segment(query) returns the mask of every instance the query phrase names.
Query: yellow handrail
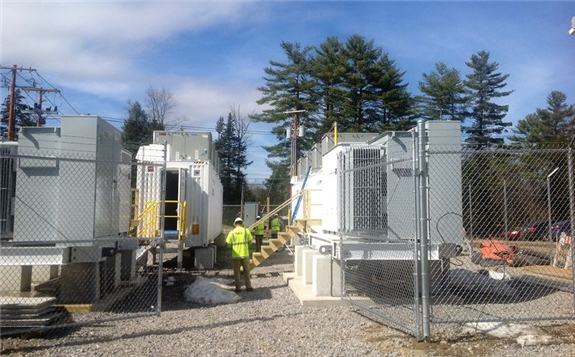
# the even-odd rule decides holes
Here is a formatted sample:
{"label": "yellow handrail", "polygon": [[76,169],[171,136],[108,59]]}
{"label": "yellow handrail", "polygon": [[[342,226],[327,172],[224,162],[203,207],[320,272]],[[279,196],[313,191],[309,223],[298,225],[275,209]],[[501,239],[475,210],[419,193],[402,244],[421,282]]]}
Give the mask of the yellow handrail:
{"label": "yellow handrail", "polygon": [[302,191],[300,191],[274,209],[257,221],[247,228],[251,231],[259,224],[269,219],[270,218],[282,209],[286,207],[286,206],[290,204],[302,194]]}
{"label": "yellow handrail", "polygon": [[[159,217],[160,219],[159,209],[160,201],[153,200],[145,203],[144,208],[138,217],[138,219],[142,221],[142,226],[138,231],[138,236],[143,237],[155,237],[157,232],[159,229]],[[178,218],[178,239],[181,240],[185,239],[187,212],[187,203],[175,200],[166,200],[165,203],[178,203],[178,215],[164,215],[164,218]]]}
{"label": "yellow handrail", "polygon": [[144,208],[140,214],[139,214],[138,218],[142,223],[142,227],[138,231],[138,236],[141,237],[151,238],[156,236],[157,227],[159,223],[158,219],[159,215],[158,211],[160,202],[153,200],[154,201],[149,201],[144,204]]}
{"label": "yellow handrail", "polygon": [[179,211],[180,215],[179,222],[179,238],[180,240],[184,240],[186,238],[185,235],[187,224],[187,203],[188,202],[184,201],[180,203],[180,207]]}

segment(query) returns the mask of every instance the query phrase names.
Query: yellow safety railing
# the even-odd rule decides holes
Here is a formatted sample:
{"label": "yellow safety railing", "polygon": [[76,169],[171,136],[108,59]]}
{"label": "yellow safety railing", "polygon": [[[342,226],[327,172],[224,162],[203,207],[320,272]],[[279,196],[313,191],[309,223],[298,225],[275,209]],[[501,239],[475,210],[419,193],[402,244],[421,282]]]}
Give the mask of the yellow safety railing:
{"label": "yellow safety railing", "polygon": [[148,238],[156,237],[157,230],[159,225],[159,207],[160,201],[153,200],[145,203],[142,212],[138,215],[138,219],[141,223],[141,225],[138,229],[137,234],[140,237],[144,237]]}
{"label": "yellow safety railing", "polygon": [[247,228],[251,231],[259,224],[262,222],[264,222],[270,218],[278,212],[290,204],[299,197],[302,193],[302,191],[300,191],[271,211],[265,215],[259,220]]}
{"label": "yellow safety railing", "polygon": [[184,201],[170,200],[166,200],[165,203],[168,204],[179,204],[177,209],[178,215],[165,215],[164,218],[178,218],[178,239],[181,240],[185,239],[187,212],[187,203]]}
{"label": "yellow safety railing", "polygon": [[[145,203],[144,208],[137,218],[140,220],[141,224],[138,230],[138,236],[147,238],[156,237],[159,229],[160,217],[159,211],[160,201],[153,200]],[[178,203],[177,215],[164,215],[164,218],[178,218],[178,239],[182,240],[185,239],[187,212],[187,202],[183,201],[183,202],[175,200],[167,200],[164,202],[168,204],[173,203]]]}

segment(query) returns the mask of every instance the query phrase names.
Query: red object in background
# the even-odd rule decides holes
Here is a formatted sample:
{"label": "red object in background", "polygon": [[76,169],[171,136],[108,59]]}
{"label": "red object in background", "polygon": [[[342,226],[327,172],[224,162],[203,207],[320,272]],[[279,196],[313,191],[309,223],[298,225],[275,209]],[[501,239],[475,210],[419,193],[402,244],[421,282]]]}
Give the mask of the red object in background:
{"label": "red object in background", "polygon": [[480,251],[483,259],[488,259],[504,261],[511,265],[514,263],[513,259],[516,255],[517,247],[515,246],[510,246],[498,240],[487,240],[482,242],[480,247]]}
{"label": "red object in background", "polygon": [[521,230],[519,229],[517,229],[508,233],[508,238],[511,240],[519,240],[519,239],[521,235]]}

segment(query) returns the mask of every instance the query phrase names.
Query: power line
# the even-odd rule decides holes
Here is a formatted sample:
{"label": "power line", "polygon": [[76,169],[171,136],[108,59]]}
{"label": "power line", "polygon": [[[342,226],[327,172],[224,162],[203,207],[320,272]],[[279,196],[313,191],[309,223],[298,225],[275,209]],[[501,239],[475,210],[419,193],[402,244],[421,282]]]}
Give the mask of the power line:
{"label": "power line", "polygon": [[[61,97],[70,107],[77,115],[80,115],[80,111],[79,113],[70,103],[66,98],[60,90],[60,95]],[[47,84],[51,87],[55,89],[57,89],[52,85],[42,76],[36,71],[36,74]]]}

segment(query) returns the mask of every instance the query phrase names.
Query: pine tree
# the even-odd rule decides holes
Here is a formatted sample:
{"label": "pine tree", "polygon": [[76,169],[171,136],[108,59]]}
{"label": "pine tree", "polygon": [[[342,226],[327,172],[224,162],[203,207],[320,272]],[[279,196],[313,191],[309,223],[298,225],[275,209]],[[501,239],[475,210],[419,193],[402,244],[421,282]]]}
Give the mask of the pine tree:
{"label": "pine tree", "polygon": [[[23,112],[30,109],[24,102],[24,97],[19,89],[15,89],[14,121],[13,132],[13,136],[17,141],[17,134],[20,127],[25,126],[36,126],[36,121],[31,117],[33,115]],[[1,114],[0,112],[1,117],[0,121],[2,125],[0,127],[0,135],[3,141],[8,137],[8,127],[10,104],[10,95],[7,95],[2,105]]]}
{"label": "pine tree", "polygon": [[128,118],[124,123],[122,129],[123,130],[122,137],[123,146],[135,156],[140,146],[152,143],[153,130],[163,130],[162,125],[155,121],[150,121],[147,114],[143,109],[141,105],[138,101],[132,103],[129,100]]}
{"label": "pine tree", "polygon": [[343,112],[345,98],[342,86],[346,69],[346,58],[344,54],[344,47],[337,37],[329,37],[315,49],[315,55],[311,60],[311,71],[315,86],[314,90],[317,94],[321,107],[320,114],[322,118],[321,124],[319,130],[320,133],[325,133],[332,127],[334,122],[338,122],[343,125]]}
{"label": "pine tree", "polygon": [[[318,103],[317,96],[314,90],[314,82],[310,77],[310,55],[311,47],[303,47],[297,42],[293,43],[282,41],[280,45],[283,50],[287,60],[285,63],[270,60],[270,66],[264,69],[266,75],[264,79],[267,85],[257,88],[263,94],[261,99],[256,102],[261,105],[266,104],[272,108],[264,110],[261,114],[252,115],[249,117],[257,122],[263,122],[277,124],[272,130],[279,142],[275,145],[262,147],[268,151],[268,157],[278,159],[281,164],[288,164],[290,155],[290,144],[285,135],[285,128],[293,126],[293,116],[285,114],[284,112],[294,110],[306,110],[298,115],[298,125],[306,127],[307,131],[305,137],[298,138],[297,145],[298,158],[304,152],[310,149],[313,144],[319,139],[317,119]],[[273,171],[276,165],[272,169],[272,176],[279,174]]]}
{"label": "pine tree", "polygon": [[377,120],[376,108],[376,97],[374,91],[374,83],[379,72],[376,64],[382,53],[380,48],[375,47],[373,40],[367,42],[364,37],[357,35],[353,35],[346,41],[344,53],[346,57],[346,72],[343,85],[346,92],[346,104],[343,112],[345,120],[342,124],[342,130],[347,130],[355,132],[363,132],[370,131]]}
{"label": "pine tree", "polygon": [[423,80],[419,82],[419,87],[424,96],[422,101],[423,103],[422,115],[425,119],[436,120],[452,120],[463,121],[467,115],[466,108],[467,98],[465,94],[465,89],[458,70],[454,68],[448,68],[446,64],[442,62],[435,63],[435,70],[427,74],[423,74]]}
{"label": "pine tree", "polygon": [[510,76],[507,74],[502,74],[498,72],[499,64],[496,62],[489,62],[489,52],[482,51],[472,55],[469,62],[465,64],[472,69],[473,73],[467,75],[464,84],[470,97],[470,107],[471,111],[470,115],[472,122],[471,126],[463,128],[469,136],[465,141],[475,144],[502,143],[504,139],[495,137],[493,135],[499,135],[503,132],[505,128],[511,126],[511,122],[503,122],[508,110],[508,105],[500,105],[493,102],[493,99],[507,96],[514,91],[501,91],[506,85],[505,80]]}
{"label": "pine tree", "polygon": [[[547,98],[547,108],[537,108],[534,113],[528,114],[525,118],[519,121],[513,131],[516,135],[510,136],[510,140],[518,144],[526,144],[543,148],[567,148],[575,132],[575,106],[566,104],[567,96],[559,91],[552,91]],[[521,169],[527,172],[526,176],[544,183],[548,174],[557,168],[559,169],[550,182],[550,191],[553,196],[550,207],[552,216],[561,219],[568,218],[566,207],[570,207],[569,198],[569,186],[565,184],[568,180],[569,170],[565,153],[560,151],[543,151],[539,154],[524,155],[514,163],[519,169],[514,170],[514,175]],[[541,207],[547,208],[548,200],[547,191],[536,188],[521,196],[523,197],[531,195],[539,198],[534,200],[539,203]]]}
{"label": "pine tree", "polygon": [[412,120],[411,115],[412,97],[407,91],[407,84],[402,83],[404,72],[400,72],[393,61],[380,47],[376,47],[373,40],[369,41],[359,35],[353,35],[347,40],[343,53],[345,57],[346,69],[342,84],[345,94],[345,103],[343,111],[344,120],[341,126],[343,130],[362,132],[376,132],[386,130],[398,130],[407,129]]}
{"label": "pine tree", "polygon": [[246,175],[244,171],[252,162],[248,161],[247,156],[247,143],[246,136],[238,130],[238,121],[240,118],[235,117],[234,113],[230,112],[225,122],[223,116],[218,119],[216,125],[216,131],[218,134],[218,139],[214,142],[220,159],[220,176],[222,183],[224,195],[223,199],[225,204],[238,204],[240,201],[242,189],[244,190],[244,198],[249,197],[249,188],[246,181]]}
{"label": "pine tree", "polygon": [[510,140],[519,143],[559,144],[568,144],[575,131],[575,106],[566,104],[567,98],[565,94],[559,91],[552,91],[547,98],[547,107],[543,109],[536,109],[535,113],[529,114],[523,120],[519,120],[517,126],[512,130],[516,135],[510,136]]}

